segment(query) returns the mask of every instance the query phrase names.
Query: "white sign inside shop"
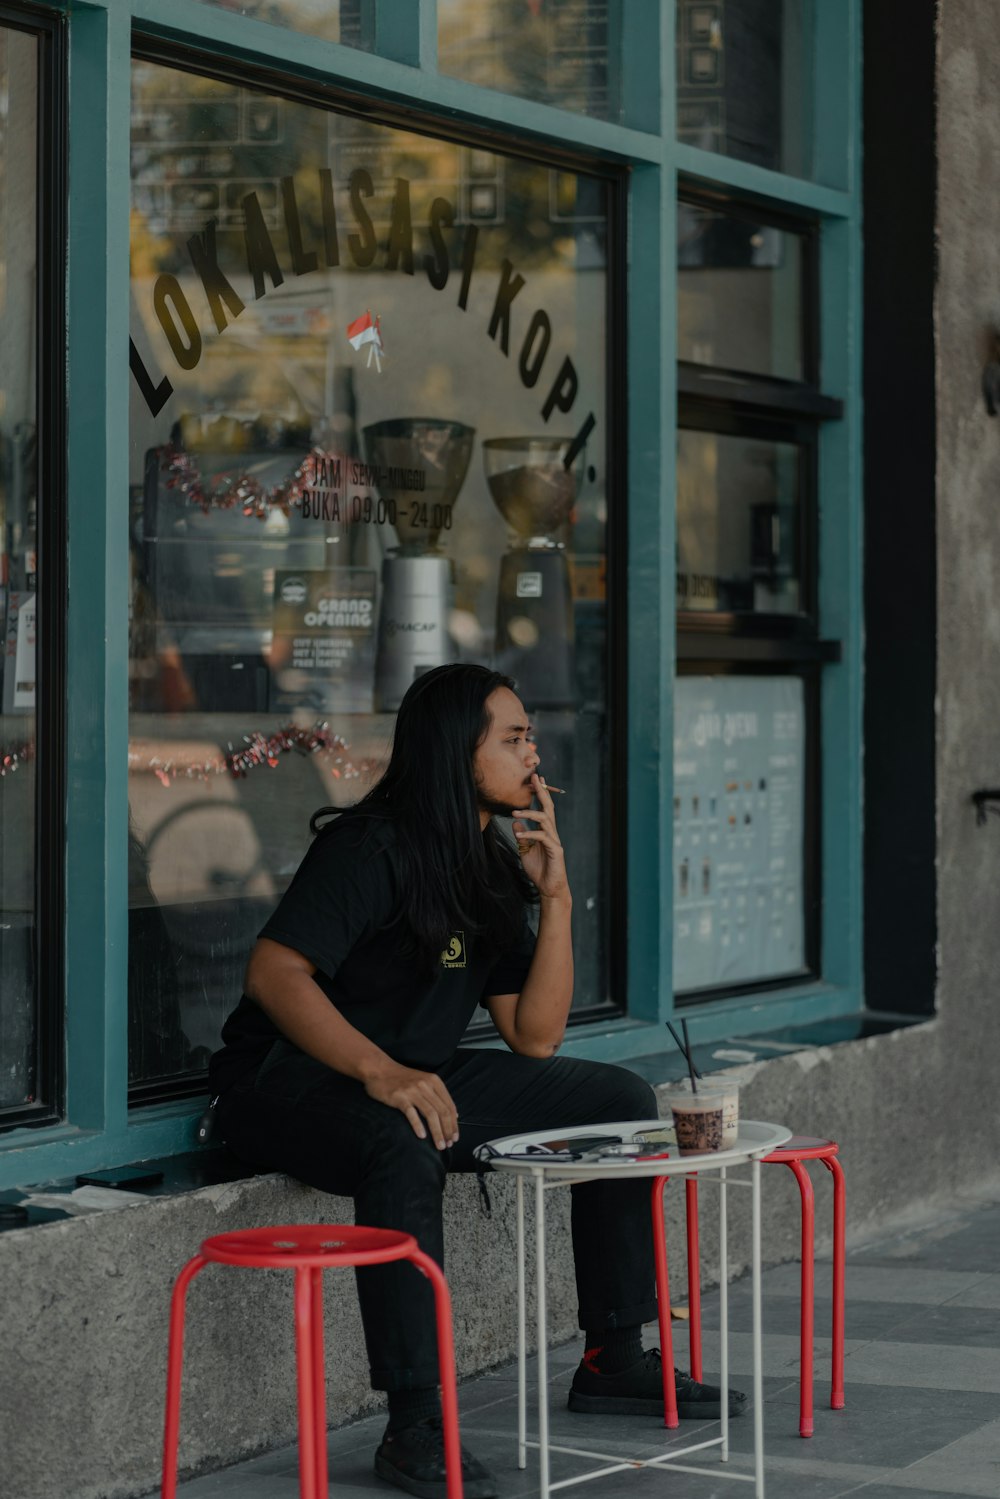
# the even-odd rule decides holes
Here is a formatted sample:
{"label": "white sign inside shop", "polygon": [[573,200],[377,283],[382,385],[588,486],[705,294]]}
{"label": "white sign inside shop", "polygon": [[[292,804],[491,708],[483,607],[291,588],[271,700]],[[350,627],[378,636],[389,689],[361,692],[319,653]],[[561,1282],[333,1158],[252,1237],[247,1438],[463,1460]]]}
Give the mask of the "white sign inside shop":
{"label": "white sign inside shop", "polygon": [[805,968],[803,865],[805,714],[800,677],[685,677],[677,679],[674,709],[673,883],[674,887],[674,986],[680,992],[791,975]]}

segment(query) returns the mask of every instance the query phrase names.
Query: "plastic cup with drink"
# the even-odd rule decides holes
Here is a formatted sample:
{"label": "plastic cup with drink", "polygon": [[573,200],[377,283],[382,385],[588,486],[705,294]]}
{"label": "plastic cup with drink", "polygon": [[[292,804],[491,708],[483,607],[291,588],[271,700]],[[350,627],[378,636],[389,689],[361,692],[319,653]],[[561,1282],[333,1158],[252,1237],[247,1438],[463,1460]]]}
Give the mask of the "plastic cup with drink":
{"label": "plastic cup with drink", "polygon": [[679,1153],[685,1155],[725,1150],[735,1147],[738,1131],[738,1084],[734,1079],[720,1078],[699,1078],[695,1092],[689,1079],[677,1083],[667,1093],[673,1116]]}

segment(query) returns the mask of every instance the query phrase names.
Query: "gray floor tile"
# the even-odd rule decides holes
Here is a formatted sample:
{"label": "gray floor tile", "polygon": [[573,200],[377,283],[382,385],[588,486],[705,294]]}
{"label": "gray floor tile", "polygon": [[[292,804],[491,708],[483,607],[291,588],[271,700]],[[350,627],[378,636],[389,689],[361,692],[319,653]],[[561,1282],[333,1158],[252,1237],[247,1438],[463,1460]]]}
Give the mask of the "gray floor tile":
{"label": "gray floor tile", "polygon": [[[913,1389],[901,1392],[898,1388],[847,1384],[844,1409],[836,1411],[829,1409],[829,1391],[817,1384],[814,1393],[814,1437],[805,1440],[798,1436],[799,1391],[797,1383],[786,1390],[765,1394],[765,1433],[768,1458],[808,1451],[811,1458],[837,1464],[843,1460],[894,1469],[910,1464],[972,1434],[996,1415],[997,1402],[991,1394]],[[734,1433],[734,1445],[741,1449],[747,1444],[743,1431]]]}
{"label": "gray floor tile", "polygon": [[[800,1356],[800,1341],[798,1335],[769,1334],[765,1329],[763,1352],[763,1368],[766,1375],[792,1377],[798,1374]],[[745,1379],[752,1371],[752,1334],[732,1331],[729,1338],[730,1374]],[[828,1337],[816,1335],[814,1339],[814,1379],[821,1379],[830,1368],[832,1343]],[[705,1370],[716,1374],[719,1368],[719,1334],[710,1330],[703,1333],[703,1357]],[[846,1339],[845,1344],[845,1359],[871,1345],[867,1341]],[[682,1350],[686,1358],[686,1351],[677,1346],[678,1363]]]}
{"label": "gray floor tile", "polygon": [[295,1499],[298,1493],[298,1477],[274,1473],[256,1472],[245,1463],[237,1467],[190,1480],[178,1486],[179,1492],[187,1499],[241,1499],[287,1499]]}
{"label": "gray floor tile", "polygon": [[[853,1384],[849,1379],[845,1386],[845,1406],[843,1411],[830,1411],[827,1397],[828,1391],[816,1383],[814,1408],[817,1424],[821,1416],[830,1423],[830,1432],[836,1432],[845,1412],[856,1412],[861,1422],[883,1425],[909,1420],[911,1411],[926,1428],[930,1437],[940,1445],[945,1441],[944,1428],[958,1426],[963,1433],[972,1431],[996,1418],[1000,1404],[994,1394],[984,1391],[928,1389],[910,1387],[903,1389],[894,1385]],[[765,1394],[768,1405],[787,1404],[798,1406],[799,1388],[796,1380]]]}
{"label": "gray floor tile", "polygon": [[902,1491],[919,1484],[944,1493],[981,1496],[985,1499],[995,1499],[1000,1492],[1000,1418],[983,1426],[916,1462],[887,1481],[889,1486]]}
{"label": "gray floor tile", "polygon": [[[986,1348],[1000,1346],[1000,1305],[966,1304],[960,1297],[942,1304],[862,1301],[849,1297],[845,1304],[846,1340],[854,1342],[881,1340],[900,1342],[941,1343]],[[801,1305],[799,1298],[768,1297],[763,1304],[764,1335],[799,1336]],[[750,1294],[741,1287],[729,1297],[729,1324],[731,1332],[749,1333],[752,1329],[752,1303]],[[814,1302],[814,1329],[819,1336],[830,1335],[833,1306],[829,1298],[817,1297]],[[702,1307],[702,1331],[718,1331],[720,1316],[719,1300],[714,1296]]]}
{"label": "gray floor tile", "polygon": [[984,1207],[972,1208],[947,1215],[938,1221],[853,1251],[856,1258],[866,1265],[909,1263],[920,1268],[939,1268],[950,1271],[979,1271],[992,1274],[996,1268],[996,1246],[1000,1239],[1000,1204],[990,1204]]}
{"label": "gray floor tile", "polygon": [[[845,1488],[881,1481],[892,1474],[887,1468],[844,1459],[838,1462],[825,1461],[816,1456],[792,1456],[766,1448],[765,1453],[765,1485],[769,1497],[772,1483],[779,1477],[789,1482],[797,1476],[802,1479],[813,1478],[834,1484],[838,1494]],[[736,1454],[732,1460],[740,1471],[753,1471],[753,1462],[749,1455]],[[800,1442],[799,1447],[804,1454],[812,1451],[811,1444]]]}
{"label": "gray floor tile", "polygon": [[[704,1473],[693,1474],[682,1469],[671,1472],[670,1465],[610,1474],[599,1481],[600,1487],[592,1491],[605,1499],[612,1493],[618,1499],[739,1499],[753,1494],[752,1486],[745,1483],[734,1483],[726,1474],[726,1469],[713,1454],[700,1452],[677,1459],[682,1463],[706,1469]],[[836,1475],[814,1472],[786,1471],[776,1465],[767,1471],[767,1499],[834,1499],[843,1487],[843,1480]],[[518,1495],[538,1496],[537,1470],[530,1461],[525,1473],[507,1473],[499,1461],[492,1466],[500,1482],[503,1499],[518,1499]],[[553,1461],[552,1477],[577,1475],[601,1466],[597,1462],[562,1457],[558,1469]],[[752,1472],[752,1463],[734,1456],[727,1466],[731,1472],[746,1474]]]}
{"label": "gray floor tile", "polygon": [[[894,1333],[896,1328],[918,1318],[926,1308],[920,1303],[857,1300],[853,1296],[845,1300],[845,1336],[852,1341],[867,1341]],[[763,1324],[765,1333],[799,1337],[801,1303],[798,1294],[794,1297],[767,1296],[763,1303]],[[742,1285],[729,1296],[729,1325],[732,1332],[748,1332],[752,1330],[752,1301],[749,1289]],[[814,1328],[821,1335],[829,1335],[832,1321],[832,1303],[829,1296],[818,1296],[814,1300]],[[713,1295],[702,1307],[702,1330],[718,1330],[720,1315],[719,1299]]]}
{"label": "gray floor tile", "polygon": [[997,1348],[1000,1344],[1000,1307],[971,1307],[948,1303],[941,1306],[923,1308],[895,1323],[886,1335],[894,1342],[959,1345],[969,1348]]}
{"label": "gray floor tile", "polygon": [[[849,1254],[846,1270],[847,1298],[853,1301],[921,1303],[937,1304],[963,1294],[974,1294],[976,1288],[993,1278],[981,1271],[946,1268],[917,1268],[891,1260],[884,1264],[871,1264],[863,1257],[864,1251]],[[796,1263],[779,1266],[766,1272],[762,1278],[764,1296],[785,1296],[798,1298],[800,1291],[800,1266]],[[828,1262],[816,1260],[815,1279],[817,1290],[826,1295],[825,1287],[829,1286],[830,1267]],[[746,1278],[737,1283],[742,1287]]]}
{"label": "gray floor tile", "polygon": [[[908,1485],[903,1489],[883,1483],[866,1484],[864,1486],[845,1488],[838,1492],[834,1499],[943,1499],[948,1491]],[[768,1499],[773,1498],[768,1489]],[[950,1491],[952,1499],[956,1491]]]}
{"label": "gray floor tile", "polygon": [[893,1384],[900,1387],[918,1387],[948,1390],[958,1389],[988,1391],[1000,1394],[1000,1349],[969,1348],[930,1344],[904,1343],[870,1343],[855,1351],[849,1351],[845,1363],[846,1377],[853,1382]]}
{"label": "gray floor tile", "polygon": [[996,1308],[1000,1307],[1000,1273],[981,1277],[973,1284],[950,1299],[953,1304],[958,1305]]}

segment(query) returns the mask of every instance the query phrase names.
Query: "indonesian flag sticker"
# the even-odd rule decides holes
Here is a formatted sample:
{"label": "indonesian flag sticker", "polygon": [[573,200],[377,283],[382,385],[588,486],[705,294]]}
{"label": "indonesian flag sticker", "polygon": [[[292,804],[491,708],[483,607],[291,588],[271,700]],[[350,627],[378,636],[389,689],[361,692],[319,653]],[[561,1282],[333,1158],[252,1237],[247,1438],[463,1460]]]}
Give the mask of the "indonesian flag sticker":
{"label": "indonesian flag sticker", "polygon": [[355,350],[359,350],[365,345],[370,346],[366,368],[370,366],[374,357],[377,372],[381,373],[381,359],[385,352],[381,332],[380,319],[377,315],[373,318],[369,309],[364,314],[349,324],[346,330],[347,338]]}

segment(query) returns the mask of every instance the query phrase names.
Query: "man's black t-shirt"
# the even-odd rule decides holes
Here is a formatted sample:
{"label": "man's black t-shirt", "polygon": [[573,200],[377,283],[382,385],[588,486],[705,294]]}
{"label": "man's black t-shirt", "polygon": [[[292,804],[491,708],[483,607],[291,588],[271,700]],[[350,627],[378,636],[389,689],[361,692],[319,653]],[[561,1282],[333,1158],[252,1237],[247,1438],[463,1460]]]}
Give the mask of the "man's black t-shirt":
{"label": "man's black t-shirt", "polygon": [[[316,966],[315,981],[347,1020],[397,1062],[427,1071],[441,1066],[452,1057],[475,1010],[491,995],[521,992],[534,952],[534,937],[526,918],[518,946],[498,957],[468,932],[455,931],[432,976],[419,975],[412,959],[402,956],[407,929],[399,917],[406,896],[399,883],[394,827],[390,819],[344,815],[317,835],[277,908],[259,935],[298,951]],[[221,1031],[225,1047],[210,1060],[212,1092],[222,1091],[258,1064],[281,1033],[257,1004],[244,995]]]}

